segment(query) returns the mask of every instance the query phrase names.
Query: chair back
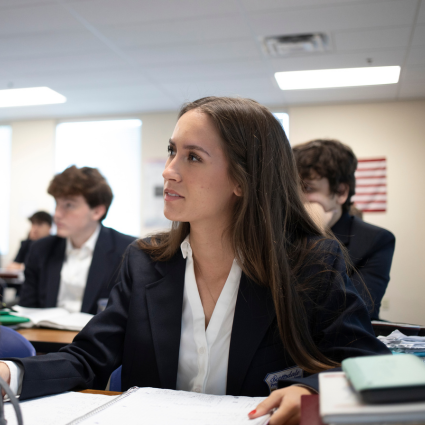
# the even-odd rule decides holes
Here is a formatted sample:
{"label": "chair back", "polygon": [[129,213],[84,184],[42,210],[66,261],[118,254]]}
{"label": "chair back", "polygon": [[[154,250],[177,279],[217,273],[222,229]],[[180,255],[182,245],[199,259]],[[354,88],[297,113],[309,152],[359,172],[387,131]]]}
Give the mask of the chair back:
{"label": "chair back", "polygon": [[121,378],[122,366],[121,366],[115,370],[111,375],[110,381],[110,385],[109,389],[110,391],[114,391],[121,392]]}
{"label": "chair back", "polygon": [[12,329],[5,326],[0,326],[0,359],[3,358],[13,357],[22,358],[26,357],[35,356],[36,352],[32,344],[25,338],[20,334]]}

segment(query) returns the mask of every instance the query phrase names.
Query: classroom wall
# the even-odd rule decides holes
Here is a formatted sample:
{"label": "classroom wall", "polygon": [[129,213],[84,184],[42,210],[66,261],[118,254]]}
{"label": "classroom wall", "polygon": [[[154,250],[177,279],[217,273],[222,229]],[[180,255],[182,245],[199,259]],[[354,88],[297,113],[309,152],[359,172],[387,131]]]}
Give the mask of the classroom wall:
{"label": "classroom wall", "polygon": [[[289,111],[290,117],[290,141],[295,144],[320,137],[336,138],[351,146],[360,158],[386,156],[388,169],[388,208],[387,213],[365,214],[365,220],[388,229],[395,234],[397,241],[390,283],[384,302],[387,307],[382,313],[382,317],[388,320],[425,324],[425,309],[421,306],[425,296],[425,280],[422,273],[422,266],[425,262],[425,251],[421,244],[425,237],[425,225],[421,218],[425,209],[422,186],[425,176],[425,168],[421,165],[425,155],[425,101],[290,107],[272,107],[273,112]],[[56,120],[12,122],[12,190],[10,226],[10,254],[4,259],[3,264],[12,259],[18,248],[20,240],[24,239],[28,230],[27,216],[36,209],[53,210],[53,201],[45,192],[54,171],[54,141]],[[142,160],[165,158],[168,140],[173,130],[177,117],[177,112],[135,115],[120,118],[140,118],[142,122]]]}

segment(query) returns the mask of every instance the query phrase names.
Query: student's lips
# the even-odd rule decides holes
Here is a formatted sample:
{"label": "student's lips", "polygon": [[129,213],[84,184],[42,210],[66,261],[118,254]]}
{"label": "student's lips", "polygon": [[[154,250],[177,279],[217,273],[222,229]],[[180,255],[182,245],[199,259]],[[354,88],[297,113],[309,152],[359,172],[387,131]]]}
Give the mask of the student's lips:
{"label": "student's lips", "polygon": [[182,199],[184,199],[184,197],[172,190],[165,189],[164,192],[164,197],[165,201],[174,201]]}

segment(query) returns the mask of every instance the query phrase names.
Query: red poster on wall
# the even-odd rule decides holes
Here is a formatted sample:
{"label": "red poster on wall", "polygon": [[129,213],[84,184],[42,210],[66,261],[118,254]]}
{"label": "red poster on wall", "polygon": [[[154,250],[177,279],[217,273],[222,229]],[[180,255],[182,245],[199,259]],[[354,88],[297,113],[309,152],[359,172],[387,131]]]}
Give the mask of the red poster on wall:
{"label": "red poster on wall", "polygon": [[364,212],[386,212],[387,206],[387,173],[386,158],[377,158],[375,159],[359,159],[357,169],[355,173],[356,183],[356,194],[352,199],[358,209]]}

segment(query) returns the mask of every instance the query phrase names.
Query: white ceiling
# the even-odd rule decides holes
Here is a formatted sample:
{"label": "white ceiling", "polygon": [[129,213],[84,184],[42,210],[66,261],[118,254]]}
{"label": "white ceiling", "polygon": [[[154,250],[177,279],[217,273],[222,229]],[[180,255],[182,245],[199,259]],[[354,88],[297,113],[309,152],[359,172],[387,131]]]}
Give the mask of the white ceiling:
{"label": "white ceiling", "polygon": [[[40,86],[48,86],[67,97],[67,104],[0,109],[0,121],[29,118],[82,116],[87,115],[117,115],[178,109],[183,102],[208,95],[237,95],[253,98],[269,106],[332,102],[373,101],[425,98],[425,0],[0,0],[0,89]],[[400,65],[402,69],[400,82],[395,85],[282,92],[278,87],[273,74],[278,71],[368,66],[368,58],[373,66]],[[324,32],[330,37],[330,50],[324,53],[306,54],[283,58],[268,58],[261,49],[261,37],[300,33]]]}

